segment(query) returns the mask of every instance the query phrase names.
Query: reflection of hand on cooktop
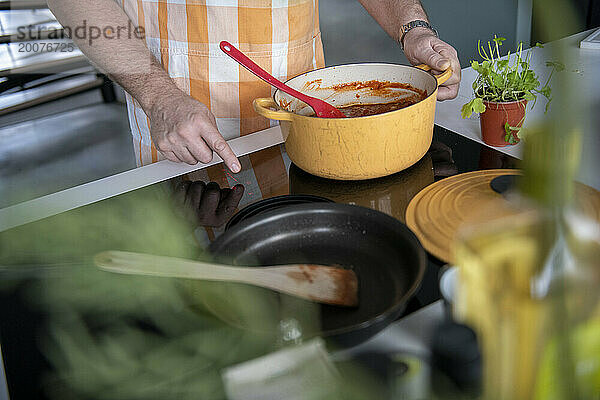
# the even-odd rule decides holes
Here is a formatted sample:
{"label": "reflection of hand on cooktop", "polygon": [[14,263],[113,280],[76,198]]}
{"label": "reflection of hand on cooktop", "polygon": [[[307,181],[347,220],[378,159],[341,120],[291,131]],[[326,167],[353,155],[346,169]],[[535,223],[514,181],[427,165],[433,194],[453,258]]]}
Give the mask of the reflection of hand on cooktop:
{"label": "reflection of hand on cooktop", "polygon": [[432,160],[434,171],[434,176],[437,178],[442,178],[452,176],[458,174],[458,169],[454,162],[452,155],[452,149],[441,142],[433,141],[428,152]]}
{"label": "reflection of hand on cooktop", "polygon": [[244,193],[244,186],[238,184],[232,188],[225,188],[221,189],[217,183],[213,182],[206,184],[201,181],[192,182],[190,181],[183,181],[176,186],[175,195],[178,199],[180,204],[184,204],[186,209],[192,211],[191,216],[192,220],[196,223],[203,226],[217,227],[222,225],[227,222],[234,213]]}

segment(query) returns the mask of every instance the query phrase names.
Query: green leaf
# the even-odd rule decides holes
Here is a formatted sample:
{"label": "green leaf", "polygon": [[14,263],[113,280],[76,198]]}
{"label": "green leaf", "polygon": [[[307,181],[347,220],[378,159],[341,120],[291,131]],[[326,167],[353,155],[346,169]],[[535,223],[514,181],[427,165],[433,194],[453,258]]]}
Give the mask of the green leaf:
{"label": "green leaf", "polygon": [[473,113],[481,113],[485,112],[485,106],[481,98],[474,98],[469,102],[463,105],[461,109],[461,117],[467,119],[471,117]]}
{"label": "green leaf", "polygon": [[519,132],[521,128],[520,127],[516,127],[512,126],[507,122],[505,122],[505,126],[504,126],[506,134],[507,133],[514,133]]}
{"label": "green leaf", "polygon": [[500,74],[496,73],[493,73],[491,74],[493,83],[496,87],[503,87],[504,85],[504,80],[502,76]]}
{"label": "green leaf", "polygon": [[503,45],[502,44],[506,39],[503,37],[496,37],[492,40],[497,44],[499,45]]}
{"label": "green leaf", "polygon": [[538,42],[535,44],[535,47],[540,48],[544,48],[544,45],[542,43]]}
{"label": "green leaf", "polygon": [[473,113],[472,105],[472,101],[468,103],[464,104],[461,109],[461,116],[463,119],[467,119],[470,118]]}
{"label": "green leaf", "polygon": [[486,108],[485,104],[483,103],[483,99],[479,98],[472,99],[473,105],[472,105],[474,112],[481,113],[485,112]]}
{"label": "green leaf", "polygon": [[519,137],[518,136],[518,132],[519,132],[521,128],[517,127],[513,127],[508,124],[508,122],[506,122],[504,128],[506,134],[505,135],[504,139],[507,143],[511,144],[515,144],[516,140],[515,136]]}

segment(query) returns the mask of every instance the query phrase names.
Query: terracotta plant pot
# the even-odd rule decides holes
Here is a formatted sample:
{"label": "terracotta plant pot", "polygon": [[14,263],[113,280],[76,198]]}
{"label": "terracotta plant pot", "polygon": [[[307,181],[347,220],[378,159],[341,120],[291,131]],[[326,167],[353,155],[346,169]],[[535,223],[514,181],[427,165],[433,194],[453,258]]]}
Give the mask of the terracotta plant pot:
{"label": "terracotta plant pot", "polygon": [[[480,122],[483,142],[491,146],[502,147],[512,144],[505,140],[506,135],[505,126],[506,122],[513,127],[521,127],[523,123],[524,119],[527,100],[507,102],[493,102],[483,101],[486,107],[486,111],[480,115]],[[513,132],[514,144],[519,143],[519,139],[516,132]]]}

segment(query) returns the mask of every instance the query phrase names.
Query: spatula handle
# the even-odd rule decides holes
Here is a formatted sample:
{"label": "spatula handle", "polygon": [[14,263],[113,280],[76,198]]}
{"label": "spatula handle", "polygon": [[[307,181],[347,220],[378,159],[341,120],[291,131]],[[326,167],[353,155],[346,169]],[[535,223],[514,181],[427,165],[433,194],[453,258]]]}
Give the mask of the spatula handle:
{"label": "spatula handle", "polygon": [[145,254],[116,251],[108,251],[96,255],[94,260],[96,265],[103,270],[124,274],[129,274],[190,279],[198,279],[228,281],[238,281],[244,276],[246,271],[240,268],[219,265],[194,261],[171,257],[165,257]]}
{"label": "spatula handle", "polygon": [[300,297],[314,301],[347,306],[355,306],[357,302],[357,283],[355,274],[351,271],[331,267],[312,265],[287,265],[256,268],[233,267],[176,258],[118,251],[108,251],[96,255],[94,260],[96,265],[103,270],[115,273],[216,281],[226,281],[251,284]]}
{"label": "spatula handle", "polygon": [[221,41],[220,46],[221,50],[258,77],[263,80],[286,93],[303,101],[308,104],[311,102],[311,98],[286,85],[271,75],[255,63],[235,47],[226,41]]}

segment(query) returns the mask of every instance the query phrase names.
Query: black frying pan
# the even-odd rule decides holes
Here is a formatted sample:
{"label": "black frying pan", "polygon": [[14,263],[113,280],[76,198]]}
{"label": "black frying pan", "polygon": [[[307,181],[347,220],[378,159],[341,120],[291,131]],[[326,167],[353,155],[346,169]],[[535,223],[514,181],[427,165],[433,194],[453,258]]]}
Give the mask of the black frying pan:
{"label": "black frying pan", "polygon": [[360,306],[354,309],[324,305],[320,305],[321,323],[321,336],[334,338],[340,344],[348,346],[357,344],[374,335],[398,317],[402,312],[407,302],[419,287],[426,267],[426,254],[415,235],[403,224],[386,214],[362,207],[340,204],[319,203],[288,206],[247,219],[232,227],[211,244],[210,251],[218,261],[240,265],[270,265],[298,263],[337,264],[354,269],[358,277]]}

